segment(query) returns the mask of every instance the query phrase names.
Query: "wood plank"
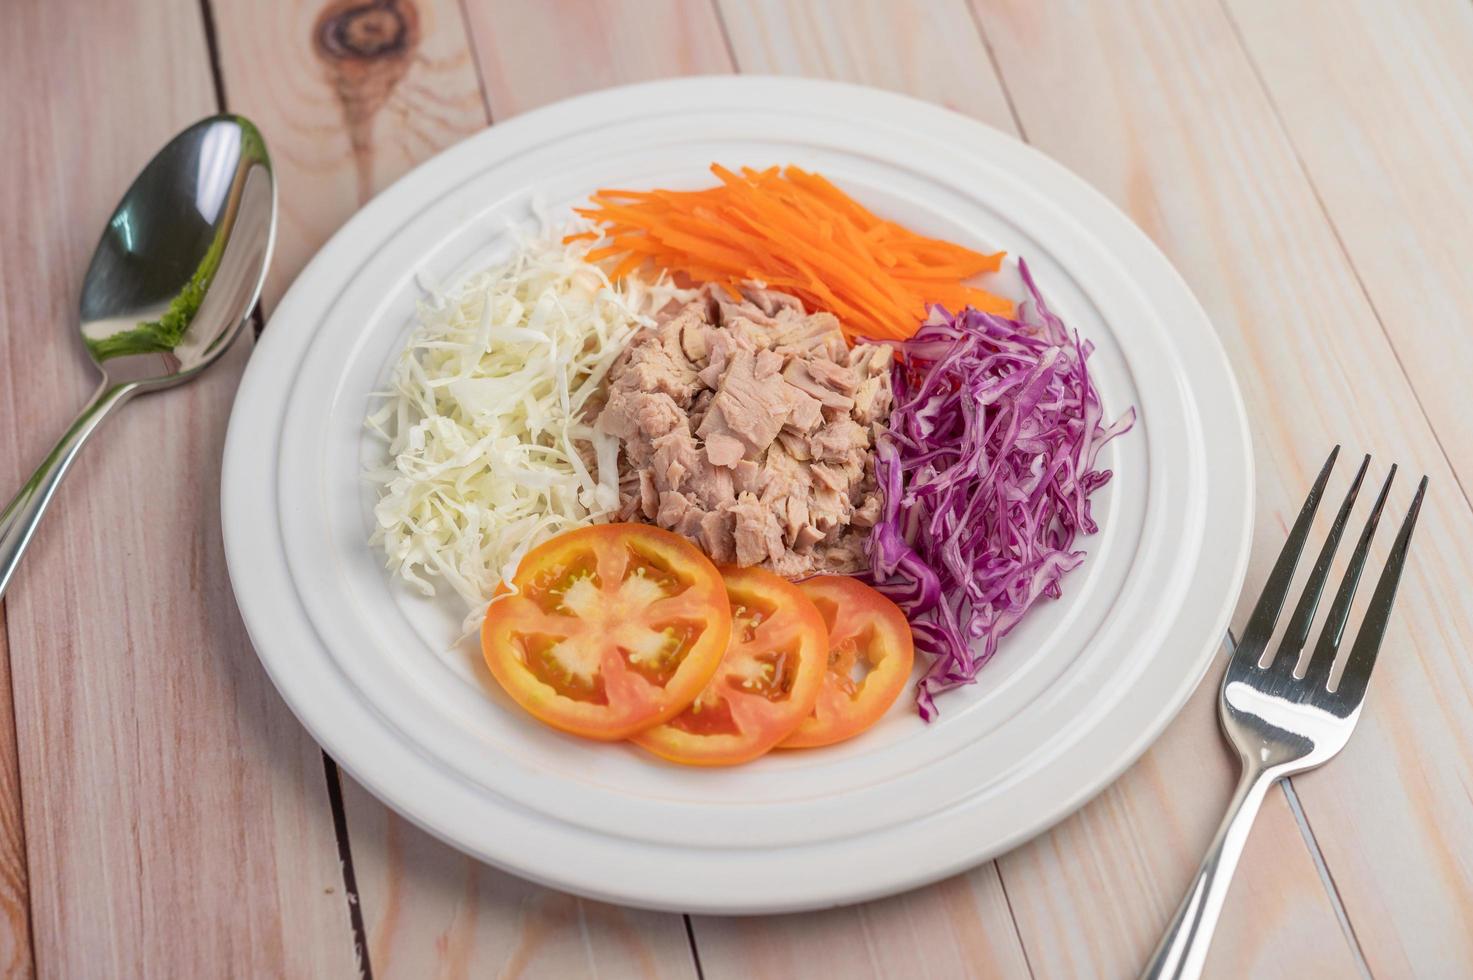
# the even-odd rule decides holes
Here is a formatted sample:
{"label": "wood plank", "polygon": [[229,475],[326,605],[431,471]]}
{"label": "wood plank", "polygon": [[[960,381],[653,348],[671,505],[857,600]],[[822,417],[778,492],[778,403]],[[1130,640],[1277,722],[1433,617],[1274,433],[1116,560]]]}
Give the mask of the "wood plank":
{"label": "wood plank", "polygon": [[1399,5],[1394,14],[1381,4],[1364,0],[1283,4],[1235,0],[1227,5],[1271,98],[1392,344],[1467,494],[1473,487],[1473,430],[1465,424],[1466,384],[1473,375],[1473,344],[1468,344],[1468,317],[1473,308],[1473,280],[1466,274],[1473,251],[1473,87],[1473,6],[1454,0],[1427,0]]}
{"label": "wood plank", "polygon": [[611,86],[675,75],[729,72],[732,67],[716,15],[706,0],[484,0],[465,6],[493,118],[500,119],[566,97]]}
{"label": "wood plank", "polygon": [[0,975],[11,979],[35,976],[35,967],[31,944],[30,899],[15,722],[4,604],[0,601]]}
{"label": "wood plank", "polygon": [[988,54],[964,4],[955,0],[863,0],[854,3],[847,0],[761,0],[755,4],[738,0],[717,0],[733,51],[743,73],[794,74],[854,82],[909,94],[966,114],[1015,136],[1016,126]]}
{"label": "wood plank", "polygon": [[645,912],[575,898],[491,869],[435,840],[377,802],[351,778],[343,776],[344,802],[354,816],[355,869],[361,895],[374,897],[377,906],[368,922],[368,950],[375,977],[473,976],[544,977],[554,980],[577,976],[661,978],[690,978],[696,975],[681,917]]}
{"label": "wood plank", "polygon": [[269,312],[301,268],[343,222],[377,192],[429,156],[486,126],[488,119],[457,4],[451,0],[362,4],[344,0],[280,0],[268,3],[214,3],[219,55],[228,105],[264,126],[280,186],[280,214],[276,252],[262,307]]}
{"label": "wood plank", "polygon": [[[175,391],[141,398],[106,428],[65,484],[6,598],[18,753],[24,810],[36,962],[44,974],[57,976],[348,975],[354,961],[319,753],[294,724],[249,650],[229,592],[219,532],[218,475],[225,420],[248,341],[197,382]],[[0,244],[0,359],[8,376],[0,391],[0,471],[18,475],[38,461],[96,382],[73,332],[78,285],[103,222],[139,167],[179,128],[217,109],[198,4],[188,0],[153,0],[122,6],[15,4],[0,47],[0,126],[20,135],[0,188],[10,230]]]}
{"label": "wood plank", "polygon": [[[1170,255],[1212,315],[1243,385],[1256,439],[1258,517],[1248,593],[1261,581],[1326,447],[1338,441],[1431,477],[1432,485],[1368,707],[1343,758],[1296,782],[1304,808],[1370,962],[1391,975],[1454,975],[1473,962],[1466,922],[1473,921],[1473,866],[1455,856],[1456,842],[1473,837],[1473,670],[1465,656],[1473,641],[1465,585],[1473,573],[1473,515],[1356,278],[1228,20],[1215,2],[1168,5],[1140,3],[1080,13],[1052,3],[976,4],[1017,111],[1034,142],[1091,180],[1133,215]],[[1059,922],[1013,894],[1024,936],[1056,937]],[[1162,767],[1162,795],[1185,792],[1178,769]],[[1409,479],[1392,496],[1393,513],[1406,505]],[[1006,860],[1002,871],[1011,888],[1015,879]]]}
{"label": "wood plank", "polygon": [[[339,33],[360,38],[360,47],[387,52],[376,57],[325,56],[321,26],[350,5],[317,0],[215,5],[227,101],[262,127],[281,176],[280,198],[283,218],[266,312],[313,253],[361,204],[408,169],[489,122],[464,23],[455,0],[401,0],[371,9],[369,23],[339,23]],[[346,777],[342,779],[344,813],[369,961],[375,977],[519,975],[572,976],[594,964],[603,977],[683,977],[692,974],[692,961],[682,917],[628,912],[543,889],[472,861],[404,821]],[[406,31],[403,48],[390,41],[400,22]]]}
{"label": "wood plank", "polygon": [[1031,974],[1010,915],[1007,897],[992,862],[930,887],[880,901],[807,914],[745,918],[693,917],[691,921],[704,975],[709,980],[771,980],[813,977],[816,963],[830,976],[849,978],[947,978],[973,976],[1024,978]]}
{"label": "wood plank", "polygon": [[[1128,975],[1140,967],[1178,901],[1229,796],[1235,775],[1212,718],[1214,693],[1208,684],[1150,753],[1106,793],[1053,832],[1001,860],[1001,879],[987,868],[968,877],[1005,893],[1005,900],[980,926],[988,934],[998,932],[1008,911],[1055,923],[1048,932],[1022,931],[1028,962],[1036,976]],[[961,107],[1004,131],[1017,132],[982,38],[963,2],[898,5],[876,1],[863,4],[801,3],[732,4],[724,9],[740,67],[837,78],[901,90],[934,100],[949,93],[967,93]],[[1233,895],[1287,895],[1301,902],[1291,930],[1265,930],[1241,900],[1230,906],[1211,965],[1213,975],[1233,975],[1244,963],[1259,965],[1265,976],[1289,975],[1270,968],[1273,963],[1297,964],[1296,949],[1312,950],[1326,965],[1353,969],[1348,948],[1306,848],[1283,798],[1276,795],[1267,803],[1264,820],[1245,859]],[[774,936],[759,944],[721,941],[720,932],[751,935],[738,924],[722,927],[694,919],[704,968],[716,977],[716,951],[733,957],[732,972],[771,962],[803,962],[801,955],[778,952]],[[949,921],[938,915],[914,924],[900,922],[892,913],[882,934],[916,961],[955,944]],[[809,955],[830,940],[795,930],[784,938]],[[1004,966],[962,948],[968,969],[1006,972]],[[1169,774],[1179,792],[1164,793],[1163,774]],[[870,914],[893,903],[878,903],[854,914]]]}

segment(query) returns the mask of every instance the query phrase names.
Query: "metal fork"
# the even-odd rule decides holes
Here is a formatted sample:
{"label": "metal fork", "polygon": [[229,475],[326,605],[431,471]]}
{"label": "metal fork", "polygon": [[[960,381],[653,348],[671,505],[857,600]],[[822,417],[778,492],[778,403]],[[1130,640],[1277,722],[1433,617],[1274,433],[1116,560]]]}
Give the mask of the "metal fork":
{"label": "metal fork", "polygon": [[1261,665],[1340,448],[1336,446],[1323,466],[1276,561],[1225,674],[1218,701],[1222,728],[1241,758],[1242,773],[1226,815],[1183,902],[1145,970],[1143,978],[1195,978],[1200,976],[1228,888],[1254,819],[1269,788],[1281,778],[1319,766],[1343,749],[1360,715],[1372,669],[1383,638],[1428,481],[1424,475],[1383,570],[1336,687],[1328,686],[1353,599],[1397,466],[1392,466],[1356,546],[1303,676],[1295,674],[1334,557],[1370,461],[1366,455],[1330,530],[1271,662]]}

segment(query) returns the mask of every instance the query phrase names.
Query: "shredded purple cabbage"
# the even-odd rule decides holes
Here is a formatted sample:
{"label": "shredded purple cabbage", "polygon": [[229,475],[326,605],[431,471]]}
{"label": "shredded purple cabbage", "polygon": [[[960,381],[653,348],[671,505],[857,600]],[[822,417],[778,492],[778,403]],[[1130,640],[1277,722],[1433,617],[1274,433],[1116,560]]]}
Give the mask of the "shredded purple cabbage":
{"label": "shredded purple cabbage", "polygon": [[1134,408],[1108,427],[1101,425],[1103,410],[1085,364],[1092,349],[1047,308],[1022,260],[1018,264],[1028,294],[1015,320],[969,308],[954,316],[937,306],[913,338],[901,344],[893,376],[895,407],[876,447],[876,476],[884,497],[884,513],[868,539],[872,580],[908,614],[918,650],[930,655],[930,666],[917,688],[918,711],[928,722],[936,713],[934,694],[974,681],[978,670],[995,654],[998,643],[1041,597],[1059,598],[1062,575],[1081,564],[1085,553],[1072,549],[1077,532],[1095,533],[1088,496],[1109,481],[1112,472],[1093,468],[1101,446],[1133,425]]}

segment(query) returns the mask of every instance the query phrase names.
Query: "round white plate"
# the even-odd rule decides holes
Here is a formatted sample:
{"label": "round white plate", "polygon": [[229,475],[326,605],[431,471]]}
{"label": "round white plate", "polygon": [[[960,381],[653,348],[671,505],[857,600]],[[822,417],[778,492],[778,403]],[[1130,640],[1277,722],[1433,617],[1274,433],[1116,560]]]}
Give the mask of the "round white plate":
{"label": "round white plate", "polygon": [[[427,162],[370,203],[323,248],[280,303],[240,385],[224,454],[223,525],[231,578],[254,645],[281,693],[312,734],[358,780],[406,817],[473,856],[554,887],[627,904],[693,912],[757,913],[843,904],[915,887],[973,866],[1044,830],[1097,793],[1149,745],[1193,691],[1223,634],[1245,571],[1252,509],[1252,455],[1242,402],[1219,341],[1183,281],[1145,235],[1098,192],[1031,148],[953,112],[889,93],[830,83],[781,79],[712,78],[657,82],[573,99],[497,125]],[[415,597],[388,576],[368,540],[373,495],[360,474],[381,450],[361,422],[409,328],[422,281],[446,284],[509,247],[508,224],[530,224],[540,206],[555,218],[598,186],[701,186],[713,159],[733,166],[794,163],[823,172],[880,213],[932,234],[1025,257],[1053,307],[1097,347],[1090,364],[1110,417],[1136,405],[1140,422],[1101,459],[1116,476],[1093,502],[1101,533],[1081,540],[1090,557],[1065,580],[1065,598],[1039,606],[1005,642],[976,685],[941,696],[939,720],[926,726],[905,703],[858,740],[820,751],[776,754],[726,772],[672,767],[627,746],[588,743],[547,730],[514,707],[485,672],[473,643],[455,647],[460,608]]]}

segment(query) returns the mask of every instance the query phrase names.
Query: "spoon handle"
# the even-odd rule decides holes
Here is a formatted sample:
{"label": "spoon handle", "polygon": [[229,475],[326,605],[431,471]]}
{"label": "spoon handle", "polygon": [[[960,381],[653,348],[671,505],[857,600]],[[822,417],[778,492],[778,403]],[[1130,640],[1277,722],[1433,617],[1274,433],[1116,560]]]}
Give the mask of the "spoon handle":
{"label": "spoon handle", "polygon": [[114,384],[105,380],[72,425],[31,477],[0,514],[0,598],[4,595],[12,575],[57,487],[85,442],[108,414],[137,390],[134,384]]}

